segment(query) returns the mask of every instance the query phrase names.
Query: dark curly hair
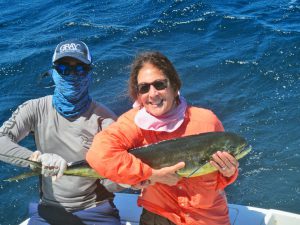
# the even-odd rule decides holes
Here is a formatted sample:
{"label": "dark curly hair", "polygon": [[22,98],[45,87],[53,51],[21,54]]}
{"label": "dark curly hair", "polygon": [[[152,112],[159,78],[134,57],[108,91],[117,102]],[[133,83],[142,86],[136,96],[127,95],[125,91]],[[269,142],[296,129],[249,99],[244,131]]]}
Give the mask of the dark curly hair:
{"label": "dark curly hair", "polygon": [[163,73],[169,80],[171,86],[176,93],[180,88],[181,86],[181,81],[176,70],[175,69],[173,65],[166,56],[165,56],[159,52],[145,52],[136,56],[136,57],[131,66],[131,71],[129,81],[128,83],[129,87],[129,96],[134,100],[136,100],[138,96],[137,84],[137,79],[139,71],[143,68],[144,64],[149,63],[153,65],[163,72]]}

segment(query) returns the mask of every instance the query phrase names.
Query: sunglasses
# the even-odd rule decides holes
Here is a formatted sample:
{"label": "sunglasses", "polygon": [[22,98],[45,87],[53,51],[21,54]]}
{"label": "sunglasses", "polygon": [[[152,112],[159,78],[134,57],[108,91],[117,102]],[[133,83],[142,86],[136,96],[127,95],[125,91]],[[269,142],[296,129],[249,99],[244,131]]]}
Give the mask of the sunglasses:
{"label": "sunglasses", "polygon": [[139,94],[144,94],[149,92],[151,84],[156,90],[163,90],[167,88],[168,86],[168,80],[166,79],[162,80],[155,80],[154,82],[150,83],[142,83],[138,84],[137,89]]}
{"label": "sunglasses", "polygon": [[73,74],[81,76],[86,76],[91,69],[91,66],[84,64],[79,64],[72,66],[66,63],[56,63],[58,64],[54,64],[53,67],[60,75],[68,75]]}

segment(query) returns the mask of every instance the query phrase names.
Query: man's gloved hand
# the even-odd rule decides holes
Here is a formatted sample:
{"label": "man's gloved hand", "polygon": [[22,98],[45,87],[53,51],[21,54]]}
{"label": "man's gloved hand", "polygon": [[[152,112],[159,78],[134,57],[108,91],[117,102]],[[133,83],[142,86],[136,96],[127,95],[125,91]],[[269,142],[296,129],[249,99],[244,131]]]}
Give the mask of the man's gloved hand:
{"label": "man's gloved hand", "polygon": [[46,153],[39,156],[37,161],[41,162],[42,164],[42,174],[47,177],[48,176],[57,176],[57,178],[61,177],[67,167],[67,162],[61,156],[54,154],[50,153]]}
{"label": "man's gloved hand", "polygon": [[[41,153],[40,151],[37,151],[33,152],[29,158],[29,160],[37,162],[38,161],[38,157],[42,154]],[[29,165],[31,169],[32,170],[34,171],[40,169],[35,166],[36,165],[31,164]]]}
{"label": "man's gloved hand", "polygon": [[62,176],[64,172],[67,167],[67,162],[60,156],[56,154],[48,153],[41,154],[38,150],[31,155],[30,160],[31,160],[43,163],[42,164],[42,175],[46,176],[55,176],[58,178]]}

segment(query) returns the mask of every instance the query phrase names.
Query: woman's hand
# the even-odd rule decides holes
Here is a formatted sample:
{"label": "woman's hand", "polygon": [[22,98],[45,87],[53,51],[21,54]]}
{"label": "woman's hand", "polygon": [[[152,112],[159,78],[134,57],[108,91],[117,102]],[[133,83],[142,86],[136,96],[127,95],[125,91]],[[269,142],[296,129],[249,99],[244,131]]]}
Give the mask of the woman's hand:
{"label": "woman's hand", "polygon": [[230,177],[235,174],[236,170],[238,170],[239,163],[238,162],[233,156],[226,152],[223,152],[219,151],[212,155],[212,159],[210,162],[214,167],[218,169],[221,174],[226,177]]}
{"label": "woman's hand", "polygon": [[175,172],[177,171],[185,166],[185,164],[184,162],[180,162],[174,165],[175,166],[165,167],[157,170],[153,169],[152,172],[152,174],[149,179],[151,185],[157,183],[157,182],[171,186],[178,184],[176,183],[182,178]]}

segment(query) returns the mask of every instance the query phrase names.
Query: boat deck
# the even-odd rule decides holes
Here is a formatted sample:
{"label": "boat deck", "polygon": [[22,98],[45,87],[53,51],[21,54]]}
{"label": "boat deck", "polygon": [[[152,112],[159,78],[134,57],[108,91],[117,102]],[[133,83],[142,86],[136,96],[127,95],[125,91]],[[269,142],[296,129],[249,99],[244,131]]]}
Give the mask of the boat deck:
{"label": "boat deck", "polygon": [[[266,209],[254,207],[238,205],[234,204],[229,204],[229,213],[230,217],[231,225],[300,225],[300,215],[278,210],[270,209]],[[139,225],[139,218],[143,208],[137,207],[137,194],[121,193],[115,193],[115,203],[117,208],[119,209],[122,225]],[[28,219],[19,225],[28,225]]]}
{"label": "boat deck", "polygon": [[[272,209],[264,209],[255,207],[245,206],[233,204],[229,204],[229,213],[230,217],[231,225],[300,225],[300,215]],[[139,225],[139,219],[142,209],[136,205],[138,195],[134,194],[120,193],[116,193],[115,203],[120,212],[120,217],[121,215],[123,225]]]}

